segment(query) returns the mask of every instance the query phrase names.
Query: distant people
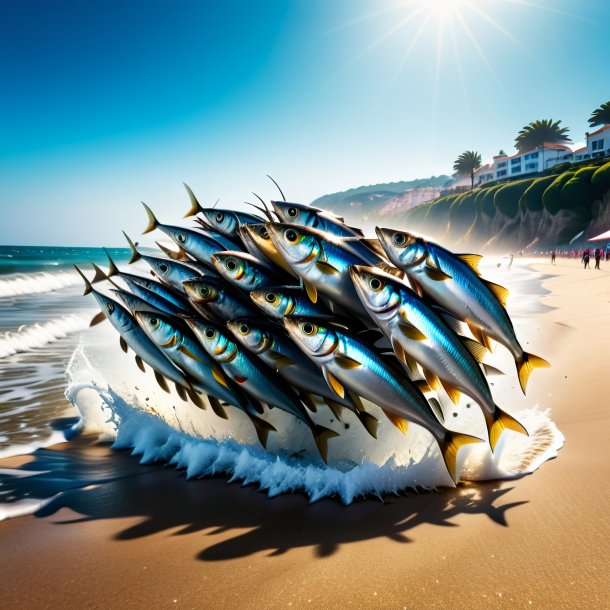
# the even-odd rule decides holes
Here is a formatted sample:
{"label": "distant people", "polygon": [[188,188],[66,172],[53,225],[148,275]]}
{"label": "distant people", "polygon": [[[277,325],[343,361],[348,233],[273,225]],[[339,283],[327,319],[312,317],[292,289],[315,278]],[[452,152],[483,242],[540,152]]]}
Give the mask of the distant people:
{"label": "distant people", "polygon": [[551,252],[551,262],[554,266],[556,259],[556,252],[557,251],[553,250]]}
{"label": "distant people", "polygon": [[602,256],[602,252],[600,248],[596,248],[594,253],[595,261],[595,269],[600,269],[600,261]]}
{"label": "distant people", "polygon": [[585,249],[583,253],[582,260],[585,269],[590,268],[589,266],[590,260],[590,254],[588,249]]}
{"label": "distant people", "polygon": [[607,262],[610,260],[610,244],[608,244],[606,248],[605,259],[606,263]]}
{"label": "distant people", "polygon": [[510,258],[508,266],[509,270],[512,266],[514,257],[512,253],[510,254]]}

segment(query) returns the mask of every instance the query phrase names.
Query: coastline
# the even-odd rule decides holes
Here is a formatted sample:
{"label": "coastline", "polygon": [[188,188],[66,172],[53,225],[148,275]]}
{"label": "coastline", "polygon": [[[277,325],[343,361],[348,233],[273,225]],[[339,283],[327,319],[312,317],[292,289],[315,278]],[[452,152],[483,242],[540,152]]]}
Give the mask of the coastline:
{"label": "coastline", "polygon": [[[5,566],[0,592],[6,604],[22,607],[178,607],[301,608],[368,607],[393,608],[489,608],[493,607],[586,608],[609,606],[610,593],[603,587],[610,563],[606,551],[607,523],[604,492],[610,475],[605,438],[610,429],[604,394],[607,390],[606,351],[610,341],[610,271],[584,271],[576,261],[559,259],[556,268],[543,261],[532,264],[535,271],[553,275],[542,282],[550,292],[541,300],[552,308],[533,317],[538,330],[533,351],[550,357],[553,368],[533,376],[527,402],[551,405],[553,417],[567,441],[559,456],[532,475],[516,480],[463,486],[455,490],[386,498],[386,503],[364,499],[347,508],[330,499],[311,505],[299,493],[271,499],[252,488],[226,483],[224,478],[185,482],[184,473],[159,466],[143,466],[124,452],[72,442],[17,461],[1,460],[1,468],[14,468],[30,459],[33,471],[40,471],[47,460],[61,460],[61,453],[83,450],[94,473],[101,467],[109,480],[95,480],[64,495],[58,504],[51,503],[35,515],[0,522],[0,534]],[[111,478],[115,460],[121,463],[121,478]]]}

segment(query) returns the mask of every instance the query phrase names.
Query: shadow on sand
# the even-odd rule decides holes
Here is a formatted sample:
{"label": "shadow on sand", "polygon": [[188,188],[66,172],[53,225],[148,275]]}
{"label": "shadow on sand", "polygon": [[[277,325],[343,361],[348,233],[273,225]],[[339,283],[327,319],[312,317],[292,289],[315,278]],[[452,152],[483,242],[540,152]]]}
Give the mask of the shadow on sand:
{"label": "shadow on sand", "polygon": [[83,515],[74,519],[54,521],[62,526],[94,520],[141,517],[141,522],[116,534],[116,540],[134,539],[180,528],[172,534],[177,536],[205,531],[206,536],[233,530],[239,533],[207,546],[196,557],[201,560],[216,561],[242,557],[266,551],[269,556],[279,555],[297,547],[313,547],[318,558],[336,553],[342,544],[384,536],[400,543],[410,543],[409,533],[423,523],[455,528],[452,518],[462,514],[485,514],[500,526],[507,526],[506,511],[527,502],[502,503],[504,497],[512,488],[498,482],[465,486],[440,493],[421,493],[358,501],[347,507],[334,500],[323,500],[310,505],[305,495],[286,495],[271,499],[253,487],[242,487],[240,483],[228,484],[223,477],[187,481],[182,472],[158,465],[142,465],[126,452],[112,450],[108,446],[92,445],[85,439],[77,439],[59,449],[42,449],[32,454],[31,461],[20,468],[19,472],[0,472],[0,502],[6,503],[35,498],[49,499],[34,515],[46,518],[66,508]]}

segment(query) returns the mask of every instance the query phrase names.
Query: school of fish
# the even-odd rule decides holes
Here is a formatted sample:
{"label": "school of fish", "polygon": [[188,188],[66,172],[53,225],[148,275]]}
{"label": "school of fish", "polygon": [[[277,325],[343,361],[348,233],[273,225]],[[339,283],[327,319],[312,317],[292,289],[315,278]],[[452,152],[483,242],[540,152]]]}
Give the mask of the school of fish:
{"label": "school of fish", "polygon": [[[495,340],[513,355],[523,393],[533,368],[550,366],[545,360],[523,351],[505,307],[508,290],[479,276],[477,254],[455,254],[437,244],[407,232],[379,227],[373,240],[328,211],[284,200],[253,206],[264,215],[202,206],[186,184],[191,206],[185,217],[196,220],[193,228],[161,223],[145,203],[148,224],[144,232],[160,231],[176,245],[171,248],[161,243],[155,256],[143,251],[125,234],[132,253],[130,263],[142,260],[150,267],[150,277],[119,269],[110,256],[108,272],[93,264],[94,276],[90,279],[76,266],[85,283],[85,294],[93,294],[102,311],[93,318],[92,325],[107,319],[118,332],[123,351],[132,350],[142,372],[148,364],[162,389],[169,392],[171,382],[181,399],[192,403],[192,408],[211,408],[212,417],[231,418],[231,409],[240,409],[249,419],[263,448],[276,429],[266,418],[269,408],[277,408],[300,420],[309,430],[325,463],[338,432],[329,425],[350,410],[371,437],[377,438],[377,417],[365,409],[362,398],[376,406],[405,435],[410,424],[426,429],[437,444],[449,474],[458,483],[457,454],[462,445],[488,441],[492,452],[506,429],[527,435],[525,426],[495,403],[486,375],[495,370],[483,361]],[[463,393],[479,405],[489,439],[449,430],[444,424],[442,401],[457,403]],[[327,426],[315,422],[311,414],[319,414],[328,408]]]}

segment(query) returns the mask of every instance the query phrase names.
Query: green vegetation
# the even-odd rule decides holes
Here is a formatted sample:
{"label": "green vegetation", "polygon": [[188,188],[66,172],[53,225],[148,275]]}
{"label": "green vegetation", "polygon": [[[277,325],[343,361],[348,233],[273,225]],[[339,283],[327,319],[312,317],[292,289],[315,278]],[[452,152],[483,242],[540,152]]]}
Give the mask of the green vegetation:
{"label": "green vegetation", "polygon": [[547,187],[555,180],[556,176],[546,176],[532,180],[528,187],[524,192],[519,201],[519,207],[523,210],[527,210],[535,212],[541,211],[543,209],[542,196]]}
{"label": "green vegetation", "polygon": [[610,124],[610,101],[604,103],[594,111],[588,121],[591,127],[602,126]]}
{"label": "green vegetation", "polygon": [[508,183],[500,187],[494,194],[494,205],[501,213],[510,218],[515,218],[518,214],[520,209],[519,204],[520,199],[532,182],[531,178],[517,181]]}
{"label": "green vegetation", "polygon": [[551,119],[543,119],[534,121],[523,127],[515,139],[516,148],[520,152],[525,152],[536,148],[545,143],[553,143],[560,144],[569,141],[568,133],[570,129],[560,126],[561,121],[554,121]]}
{"label": "green vegetation", "polygon": [[559,175],[555,179],[547,188],[544,192],[542,198],[543,206],[550,214],[555,215],[562,209],[561,191],[565,183],[573,177],[574,173],[570,171]]}
{"label": "green vegetation", "polygon": [[459,176],[469,176],[471,183],[471,191],[474,186],[474,176],[475,172],[481,165],[481,154],[475,151],[466,151],[460,154],[454,163],[453,168],[454,172]]}
{"label": "green vegetation", "polygon": [[591,182],[598,190],[603,191],[610,190],[610,162],[607,162],[595,171],[591,178]]}

